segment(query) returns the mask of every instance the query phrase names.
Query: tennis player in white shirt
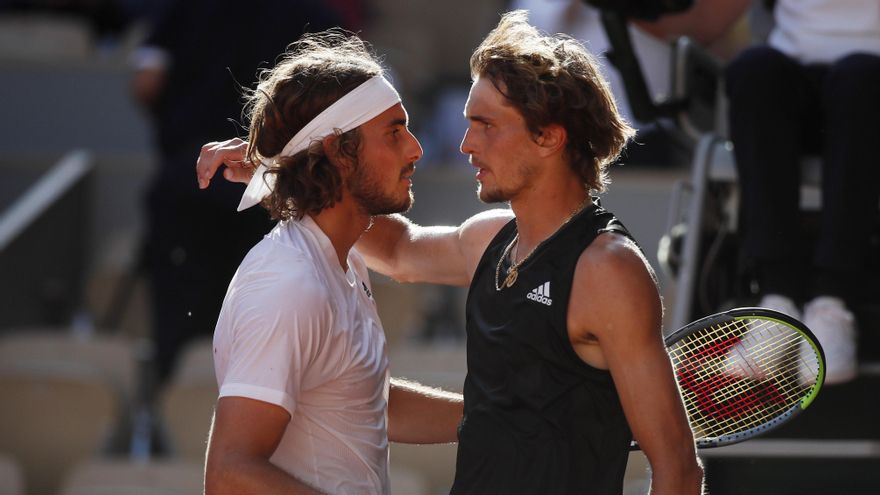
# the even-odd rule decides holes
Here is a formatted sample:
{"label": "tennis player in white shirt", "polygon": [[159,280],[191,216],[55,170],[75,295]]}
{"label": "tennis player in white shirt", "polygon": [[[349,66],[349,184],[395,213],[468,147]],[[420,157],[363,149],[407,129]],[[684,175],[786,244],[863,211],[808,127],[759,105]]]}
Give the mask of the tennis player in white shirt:
{"label": "tennis player in white shirt", "polygon": [[[247,163],[258,163],[239,210],[261,202],[280,223],[247,254],[229,286],[214,334],[214,361],[220,392],[207,452],[205,494],[388,494],[388,440],[410,443],[454,442],[462,410],[461,396],[389,379],[385,337],[372,296],[365,261],[352,247],[377,215],[407,211],[412,204],[411,175],[423,149],[407,127],[408,117],[393,86],[382,75],[382,69],[361,40],[334,30],[306,36],[292,46],[275,68],[264,73],[250,100],[250,130]],[[235,140],[205,145],[203,156],[243,143]],[[240,163],[224,173],[243,173]],[[200,187],[207,187],[210,177],[200,176]]]}

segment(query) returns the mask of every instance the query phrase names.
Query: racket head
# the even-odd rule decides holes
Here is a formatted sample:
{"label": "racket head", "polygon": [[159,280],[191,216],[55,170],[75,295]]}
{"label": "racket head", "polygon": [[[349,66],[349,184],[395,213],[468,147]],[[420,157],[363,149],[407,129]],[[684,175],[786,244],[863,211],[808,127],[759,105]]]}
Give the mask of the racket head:
{"label": "racket head", "polygon": [[824,384],[825,372],[824,352],[812,332],[800,321],[782,313],[765,308],[750,307],[734,309],[705,317],[689,324],[666,337],[665,341],[698,448],[711,448],[737,443],[770,431],[789,421],[813,402]]}

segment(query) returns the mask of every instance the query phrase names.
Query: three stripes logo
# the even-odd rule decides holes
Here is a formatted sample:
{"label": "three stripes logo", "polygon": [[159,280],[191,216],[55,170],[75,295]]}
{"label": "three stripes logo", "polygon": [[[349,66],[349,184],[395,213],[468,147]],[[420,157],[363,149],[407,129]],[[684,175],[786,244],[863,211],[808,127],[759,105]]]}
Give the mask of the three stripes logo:
{"label": "three stripes logo", "polygon": [[552,303],[552,299],[550,297],[550,282],[548,281],[534,289],[527,294],[527,298],[533,301],[541,303],[551,307]]}

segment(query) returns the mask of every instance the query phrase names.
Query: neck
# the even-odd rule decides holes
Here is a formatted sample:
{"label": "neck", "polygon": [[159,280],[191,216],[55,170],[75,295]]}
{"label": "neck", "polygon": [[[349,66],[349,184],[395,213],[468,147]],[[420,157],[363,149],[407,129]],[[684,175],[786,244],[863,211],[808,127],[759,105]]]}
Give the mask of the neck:
{"label": "neck", "polygon": [[517,243],[516,256],[517,260],[529,253],[532,249],[555,233],[580,207],[585,206],[589,200],[589,196],[581,180],[572,172],[566,177],[556,177],[551,180],[539,181],[530,186],[529,190],[517,195],[510,203],[516,219],[519,238]]}
{"label": "neck", "polygon": [[348,267],[347,263],[348,253],[354,244],[370,225],[372,217],[362,212],[347,195],[343,200],[311,217],[329,239],[335,250],[341,267],[347,271]]}

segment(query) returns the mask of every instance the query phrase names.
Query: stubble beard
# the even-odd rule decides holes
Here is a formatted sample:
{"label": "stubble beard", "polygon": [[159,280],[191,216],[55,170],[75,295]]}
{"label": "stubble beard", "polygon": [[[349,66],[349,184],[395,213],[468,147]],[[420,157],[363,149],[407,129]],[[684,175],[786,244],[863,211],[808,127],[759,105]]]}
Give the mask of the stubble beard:
{"label": "stubble beard", "polygon": [[349,192],[365,213],[371,216],[409,212],[414,202],[414,196],[410,188],[405,196],[395,196],[391,194],[385,194],[380,186],[381,180],[367,172],[368,167],[358,164],[348,179],[348,188]]}
{"label": "stubble beard", "polygon": [[508,195],[499,189],[490,189],[479,183],[477,193],[480,201],[487,204],[502,203],[509,201]]}
{"label": "stubble beard", "polygon": [[481,182],[478,182],[478,188],[477,193],[480,201],[487,204],[500,203],[508,203],[521,192],[527,188],[532,179],[535,175],[535,170],[526,165],[521,165],[515,169],[518,176],[517,182],[520,186],[506,189],[496,183],[493,187],[489,187]]}

